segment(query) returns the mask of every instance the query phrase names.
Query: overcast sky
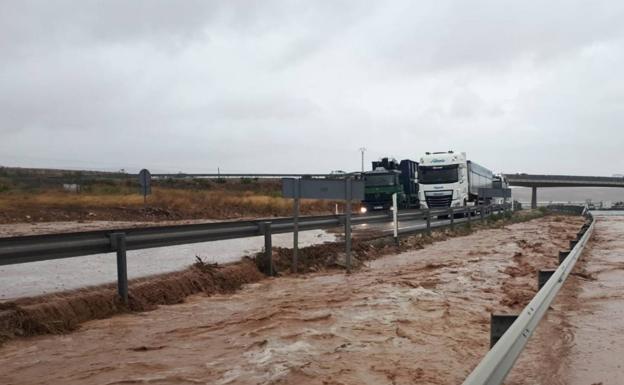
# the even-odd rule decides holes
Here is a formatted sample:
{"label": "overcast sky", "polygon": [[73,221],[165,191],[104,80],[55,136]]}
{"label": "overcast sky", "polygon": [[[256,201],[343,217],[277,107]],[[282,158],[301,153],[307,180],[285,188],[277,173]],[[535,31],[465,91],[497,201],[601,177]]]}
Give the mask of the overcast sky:
{"label": "overcast sky", "polygon": [[426,151],[465,150],[469,158],[497,172],[518,172],[607,175],[624,172],[624,74],[624,2],[616,0],[484,1],[307,1],[153,1],[8,1],[0,1],[0,165],[18,166],[137,170],[144,167],[161,172],[248,172],[327,172],[334,169],[357,170],[360,166],[359,147],[367,147],[366,163],[385,155],[416,160]]}

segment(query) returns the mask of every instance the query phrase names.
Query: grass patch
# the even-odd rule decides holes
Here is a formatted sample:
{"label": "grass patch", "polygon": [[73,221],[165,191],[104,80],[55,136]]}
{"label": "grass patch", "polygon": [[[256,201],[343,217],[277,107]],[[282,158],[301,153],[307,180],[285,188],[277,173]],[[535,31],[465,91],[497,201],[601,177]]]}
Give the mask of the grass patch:
{"label": "grass patch", "polygon": [[[257,188],[254,181],[249,183],[232,185],[234,188],[218,188],[214,187],[201,189],[187,188],[154,187],[144,206],[143,196],[125,186],[113,185],[99,185],[78,193],[74,193],[53,189],[35,193],[13,192],[0,194],[0,222],[7,222],[75,220],[126,220],[131,221],[148,220],[207,219],[231,219],[249,217],[291,216],[293,211],[293,200],[283,198],[264,186]],[[333,211],[334,201],[301,200],[301,214],[328,214]]]}

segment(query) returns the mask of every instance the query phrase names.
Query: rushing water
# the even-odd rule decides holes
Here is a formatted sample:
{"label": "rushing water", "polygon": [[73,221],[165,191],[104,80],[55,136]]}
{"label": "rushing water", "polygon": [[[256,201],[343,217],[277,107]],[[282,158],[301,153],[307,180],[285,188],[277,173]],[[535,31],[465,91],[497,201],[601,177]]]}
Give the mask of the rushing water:
{"label": "rushing water", "polygon": [[11,341],[0,348],[0,371],[8,383],[33,385],[55,383],[88,385],[133,383],[250,385],[255,384],[313,385],[398,384],[459,384],[486,352],[489,345],[489,318],[492,311],[513,312],[535,293],[535,268],[556,264],[558,250],[576,234],[581,222],[580,217],[548,217],[503,228],[486,230],[438,242],[421,249],[373,260],[353,274],[323,273],[267,279],[229,295],[193,296],[182,304],[161,307],[151,312],[123,315],[84,324],[78,331],[62,336],[48,336]]}

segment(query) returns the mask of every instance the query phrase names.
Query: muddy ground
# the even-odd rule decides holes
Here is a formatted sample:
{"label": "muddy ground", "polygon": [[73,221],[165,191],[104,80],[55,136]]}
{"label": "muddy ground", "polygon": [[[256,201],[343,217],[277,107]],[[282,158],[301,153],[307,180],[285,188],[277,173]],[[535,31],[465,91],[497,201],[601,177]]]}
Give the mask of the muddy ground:
{"label": "muddy ground", "polygon": [[441,384],[460,383],[488,349],[490,312],[519,311],[535,293],[537,268],[556,267],[558,250],[564,249],[583,222],[577,217],[549,216],[543,218],[498,229],[483,230],[464,237],[448,239],[417,250],[367,261],[361,270],[349,276],[339,271],[268,279],[248,285],[234,294],[190,296],[183,304],[162,307],[150,312],[117,316],[109,319],[87,322],[79,331],[61,336],[36,337],[11,341],[0,347],[0,376],[2,384],[119,384],[124,383],[201,384]]}

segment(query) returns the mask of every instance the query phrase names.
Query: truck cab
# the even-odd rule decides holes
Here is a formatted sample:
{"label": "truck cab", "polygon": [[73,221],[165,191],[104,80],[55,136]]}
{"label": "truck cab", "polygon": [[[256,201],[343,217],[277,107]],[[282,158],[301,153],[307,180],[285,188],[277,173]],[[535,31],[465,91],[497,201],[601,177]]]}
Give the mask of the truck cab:
{"label": "truck cab", "polygon": [[399,178],[400,172],[397,170],[388,170],[380,167],[378,169],[364,173],[363,177],[365,184],[365,199],[364,203],[368,210],[379,210],[388,209],[391,205],[391,194],[398,193],[400,202],[403,194],[403,189],[399,182]]}
{"label": "truck cab", "polygon": [[412,160],[404,159],[399,162],[391,158],[382,158],[381,160],[372,162],[372,171],[368,171],[361,174],[365,185],[365,197],[363,204],[366,210],[382,210],[389,209],[392,205],[392,195],[397,193],[397,203],[399,208],[418,208],[418,185],[417,174],[418,164]]}
{"label": "truck cab", "polygon": [[465,153],[455,153],[450,151],[448,152],[440,152],[428,153],[420,159],[419,170],[419,198],[421,207],[428,208],[444,208],[465,206],[469,200],[468,179],[468,167]]}

